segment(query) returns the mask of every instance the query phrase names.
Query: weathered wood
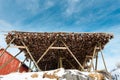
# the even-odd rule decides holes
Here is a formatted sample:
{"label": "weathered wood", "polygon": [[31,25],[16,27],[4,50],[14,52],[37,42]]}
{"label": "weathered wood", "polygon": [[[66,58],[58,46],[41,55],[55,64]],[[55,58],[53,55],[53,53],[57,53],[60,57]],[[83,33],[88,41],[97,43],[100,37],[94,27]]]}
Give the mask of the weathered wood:
{"label": "weathered wood", "polygon": [[23,41],[21,41],[24,46],[25,46],[28,53],[35,65],[40,72],[41,70],[38,66],[36,62],[31,54],[29,50]]}
{"label": "weathered wood", "polygon": [[12,48],[27,48],[24,46],[9,46]]}
{"label": "weathered wood", "polygon": [[84,69],[80,62],[78,60],[68,47],[63,41],[62,42],[65,46],[69,52],[75,60],[79,65],[84,72]]}
{"label": "weathered wood", "polygon": [[98,52],[96,55],[96,61],[95,66],[95,70],[97,70],[98,62]]}
{"label": "weathered wood", "polygon": [[63,68],[62,59],[62,57],[59,58],[60,64],[60,68]]}
{"label": "weathered wood", "polygon": [[42,58],[46,55],[50,48],[53,46],[56,41],[56,39],[49,47],[38,60],[37,63],[38,64]]}
{"label": "weathered wood", "polygon": [[108,72],[107,68],[104,57],[102,52],[101,45],[100,48],[101,51],[100,51],[102,58],[104,65],[106,71]]}
{"label": "weathered wood", "polygon": [[[27,32],[13,31],[9,33],[8,34],[6,37],[6,41],[8,45],[12,39],[15,38],[15,40],[11,43],[14,44],[16,46],[23,46],[21,42],[21,40],[25,43],[29,50],[32,56],[34,57],[35,61],[38,61],[40,57],[40,62],[38,62],[38,66],[44,70],[45,68],[46,63],[47,65],[47,69],[53,69],[55,65],[57,69],[57,64],[59,56],[64,56],[77,68],[80,66],[74,62],[74,58],[69,55],[69,52],[67,50],[63,50],[65,49],[63,44],[59,41],[61,40],[66,43],[66,44],[71,51],[76,57],[81,64],[82,65],[83,65],[86,57],[86,55],[91,56],[93,55],[94,45],[98,46],[100,42],[102,50],[106,44],[110,41],[109,40],[113,38],[113,36],[112,34],[104,33],[75,33],[57,32],[48,32],[50,33],[44,32]],[[23,48],[18,48],[24,52],[26,57],[31,59],[32,60],[27,51],[27,50]],[[44,55],[43,55],[44,51],[45,52],[48,48],[56,39],[56,43],[49,49],[49,53]],[[99,47],[96,51],[97,52],[101,51],[100,50]],[[66,66],[66,68],[69,68],[71,66]],[[88,58],[88,60],[86,61],[88,61],[92,58]],[[42,55],[44,56],[42,57],[41,58]],[[65,63],[64,65],[66,65]],[[59,50],[56,50],[57,49]],[[50,63],[52,64],[49,64]],[[51,68],[48,68],[49,67]]]}
{"label": "weathered wood", "polygon": [[93,61],[94,62],[93,60],[96,54],[96,45],[94,48],[92,59],[91,62],[91,64],[93,68],[93,70],[95,70],[94,65]]}
{"label": "weathered wood", "polygon": [[50,47],[50,49],[66,49],[66,47]]}

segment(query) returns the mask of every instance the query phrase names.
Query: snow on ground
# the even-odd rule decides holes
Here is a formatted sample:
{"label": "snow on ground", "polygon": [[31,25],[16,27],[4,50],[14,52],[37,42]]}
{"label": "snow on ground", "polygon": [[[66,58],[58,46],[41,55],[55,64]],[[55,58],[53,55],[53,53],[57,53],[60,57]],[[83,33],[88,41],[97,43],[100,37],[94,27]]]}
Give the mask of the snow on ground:
{"label": "snow on ground", "polygon": [[[49,71],[33,72],[23,73],[14,72],[16,73],[11,73],[7,75],[0,75],[0,80],[102,80],[103,79],[103,75],[101,75],[101,74],[96,72],[92,72],[88,73],[89,72],[83,72],[76,70],[66,70],[62,68],[58,69]],[[106,79],[104,80],[108,80],[110,79]]]}
{"label": "snow on ground", "polygon": [[116,68],[118,69],[115,69],[111,71],[112,79],[115,80],[120,80],[120,68]]}
{"label": "snow on ground", "polygon": [[62,68],[59,69],[50,71],[39,72],[35,72],[23,73],[19,73],[17,72],[6,75],[0,75],[0,79],[1,78],[0,80],[57,80],[56,79],[59,75],[61,77],[63,75],[64,71],[64,69]]}

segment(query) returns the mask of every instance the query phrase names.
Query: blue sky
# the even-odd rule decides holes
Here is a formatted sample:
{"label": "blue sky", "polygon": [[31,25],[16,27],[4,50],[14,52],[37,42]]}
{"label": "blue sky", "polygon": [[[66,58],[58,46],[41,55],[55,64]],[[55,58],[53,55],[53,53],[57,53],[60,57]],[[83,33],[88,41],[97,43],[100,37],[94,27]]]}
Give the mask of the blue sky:
{"label": "blue sky", "polygon": [[[9,31],[13,30],[24,31],[51,32],[55,32],[59,31],[59,32],[63,31],[70,32],[109,32],[114,34],[114,39],[112,39],[110,43],[107,44],[104,51],[107,63],[109,68],[111,68],[118,62],[120,62],[119,57],[120,59],[120,0],[0,0],[0,31]],[[4,33],[0,32],[1,39],[0,40],[0,45],[3,47],[7,46],[6,45],[4,41],[4,37],[1,35]],[[111,62],[111,64],[108,63]]]}

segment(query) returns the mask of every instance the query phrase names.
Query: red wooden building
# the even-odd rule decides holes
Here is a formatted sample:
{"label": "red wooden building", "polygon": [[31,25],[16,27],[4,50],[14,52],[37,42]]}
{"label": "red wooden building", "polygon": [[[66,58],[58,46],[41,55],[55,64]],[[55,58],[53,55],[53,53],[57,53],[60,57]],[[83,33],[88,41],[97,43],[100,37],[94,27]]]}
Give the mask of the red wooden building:
{"label": "red wooden building", "polygon": [[[12,72],[28,72],[29,68],[24,64],[20,63],[22,62],[16,58],[9,53],[9,52],[3,50],[5,49],[0,49],[0,75],[4,75],[8,74]],[[3,53],[4,51],[4,55]],[[2,54],[3,54],[3,55],[2,56]]]}

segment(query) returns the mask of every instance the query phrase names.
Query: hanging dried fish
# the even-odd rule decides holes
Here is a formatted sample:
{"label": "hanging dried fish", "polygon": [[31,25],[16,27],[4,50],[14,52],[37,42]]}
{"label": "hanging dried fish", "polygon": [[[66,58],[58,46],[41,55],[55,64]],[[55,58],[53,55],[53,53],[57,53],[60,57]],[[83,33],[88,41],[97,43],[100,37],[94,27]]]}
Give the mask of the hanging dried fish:
{"label": "hanging dried fish", "polygon": [[[6,38],[7,45],[13,38],[15,38],[14,42],[12,44],[19,46],[22,46],[21,40],[26,44],[32,55],[35,59],[35,61],[37,61],[50,45],[56,40],[58,40],[57,41],[54,46],[57,47],[63,47],[64,45],[60,42],[61,40],[65,42],[66,44],[76,57],[83,66],[83,64],[86,55],[93,55],[93,51],[95,46],[100,46],[101,44],[102,49],[104,48],[105,44],[109,42],[109,40],[113,38],[113,36],[112,34],[102,33],[65,33],[61,32],[55,33],[56,32],[50,33],[46,33],[48,32],[43,33],[31,32],[21,32],[13,31],[7,34]],[[67,50],[50,50],[47,55],[45,55],[43,59],[39,62],[39,67],[44,70],[46,65],[46,69],[52,69],[57,68],[58,64],[57,65],[59,56],[63,56],[69,61],[77,68],[79,68],[79,66],[72,57]],[[23,51],[24,51],[25,54],[27,58],[31,58],[28,55],[27,51],[24,49],[19,49]],[[70,68],[70,65],[68,65],[64,63],[65,68]],[[101,50],[96,50],[99,51]],[[54,54],[54,58],[53,56]]]}

